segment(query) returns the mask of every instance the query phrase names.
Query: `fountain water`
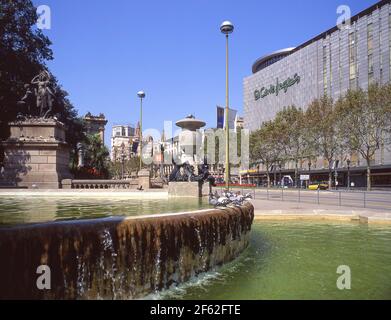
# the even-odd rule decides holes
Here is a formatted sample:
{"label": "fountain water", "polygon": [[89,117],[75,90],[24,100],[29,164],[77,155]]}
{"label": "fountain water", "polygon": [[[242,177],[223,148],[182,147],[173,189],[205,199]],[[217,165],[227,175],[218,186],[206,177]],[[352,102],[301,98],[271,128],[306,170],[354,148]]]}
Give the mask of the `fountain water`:
{"label": "fountain water", "polygon": [[[254,208],[250,203],[246,203],[241,207],[204,210],[186,213],[139,217],[94,219],[90,220],[68,221],[16,226],[0,229],[0,299],[18,298],[23,299],[127,299],[138,298],[183,282],[199,274],[234,259],[248,246],[251,226],[253,220]],[[36,271],[39,265],[48,265],[51,271],[51,290],[39,290],[36,285],[37,276]]]}

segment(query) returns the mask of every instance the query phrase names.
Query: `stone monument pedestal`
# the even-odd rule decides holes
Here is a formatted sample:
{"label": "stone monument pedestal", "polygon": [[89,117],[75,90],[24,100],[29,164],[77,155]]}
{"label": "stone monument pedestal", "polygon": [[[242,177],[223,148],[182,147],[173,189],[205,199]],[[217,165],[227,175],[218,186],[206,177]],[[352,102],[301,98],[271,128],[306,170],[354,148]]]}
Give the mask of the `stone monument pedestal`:
{"label": "stone monument pedestal", "polygon": [[150,171],[145,169],[141,170],[140,170],[138,174],[139,183],[139,187],[143,186],[143,189],[150,189],[151,187]]}
{"label": "stone monument pedestal", "polygon": [[209,188],[209,184],[210,183],[198,181],[200,182],[169,182],[168,192],[169,196],[176,197],[195,197],[199,198],[208,196],[210,191]]}
{"label": "stone monument pedestal", "polygon": [[69,149],[65,139],[65,134],[64,125],[59,121],[52,119],[33,118],[23,121],[10,123],[11,136],[2,143],[5,152],[4,167],[4,180],[9,183],[13,183],[16,187],[21,187],[45,189],[57,189],[61,187],[61,180],[72,178],[69,169]]}

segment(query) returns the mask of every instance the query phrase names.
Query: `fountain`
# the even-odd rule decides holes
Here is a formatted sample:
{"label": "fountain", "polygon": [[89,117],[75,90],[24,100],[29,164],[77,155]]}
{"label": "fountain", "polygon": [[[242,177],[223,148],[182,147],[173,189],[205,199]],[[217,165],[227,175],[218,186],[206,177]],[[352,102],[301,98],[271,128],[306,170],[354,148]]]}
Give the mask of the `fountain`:
{"label": "fountain", "polygon": [[[28,223],[8,226],[0,224],[0,299],[135,299],[184,282],[199,274],[210,270],[237,257],[248,246],[251,226],[254,216],[254,208],[249,202],[241,206],[180,213],[162,214],[155,208],[154,215],[146,216],[114,217]],[[64,128],[56,119],[47,117],[51,111],[49,93],[45,91],[40,98],[42,103],[40,117],[21,120],[11,126],[11,138],[5,142],[7,161],[7,174],[18,164],[30,166],[26,172],[17,171],[14,177],[27,186],[58,188],[61,177],[67,177],[67,149]],[[180,160],[170,178],[169,194],[173,196],[186,196],[199,197],[206,194],[204,180],[213,183],[206,165],[197,158],[195,147],[199,145],[200,133],[196,130],[204,126],[204,122],[190,116],[176,123],[183,129],[180,135],[181,149]],[[40,270],[50,270],[48,287],[38,286]],[[17,152],[23,152],[26,156],[21,159]],[[138,198],[149,194],[138,192]],[[149,175],[144,175],[145,180],[149,182]],[[42,74],[41,82],[46,82]]]}
{"label": "fountain", "polygon": [[[76,220],[31,224],[0,228],[0,299],[131,299],[143,297],[151,293],[177,285],[213,268],[234,259],[248,246],[250,231],[254,215],[254,208],[249,202],[242,206],[222,209],[210,209],[185,213],[153,215],[154,216],[108,218],[84,220]],[[37,287],[37,269],[40,265],[50,267],[50,290],[42,290]]]}
{"label": "fountain", "polygon": [[181,153],[180,158],[180,162],[183,163],[187,162],[191,165],[194,166],[201,163],[201,159],[197,159],[197,146],[201,146],[202,135],[198,130],[206,125],[204,121],[197,119],[192,115],[188,115],[185,119],[180,120],[176,122],[176,125],[183,129],[179,135],[179,144]]}
{"label": "fountain", "polygon": [[[170,176],[168,192],[170,196],[177,197],[201,197],[209,195],[211,191],[210,186],[214,184],[214,178],[209,174],[208,167],[204,161],[205,160],[199,158],[199,154],[197,148],[202,148],[202,135],[199,131],[199,129],[205,126],[205,122],[196,118],[191,114],[184,119],[177,121],[176,125],[182,129],[179,135],[179,148],[177,156],[178,163],[175,163],[175,167]],[[205,181],[209,181],[209,187],[204,183]]]}

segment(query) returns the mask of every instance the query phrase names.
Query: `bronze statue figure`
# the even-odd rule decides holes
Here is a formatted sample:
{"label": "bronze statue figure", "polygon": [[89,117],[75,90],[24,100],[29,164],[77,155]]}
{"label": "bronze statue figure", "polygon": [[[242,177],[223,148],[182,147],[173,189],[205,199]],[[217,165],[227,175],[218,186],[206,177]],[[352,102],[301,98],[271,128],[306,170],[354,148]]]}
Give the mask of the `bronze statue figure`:
{"label": "bronze statue figure", "polygon": [[[40,74],[36,76],[32,79],[31,84],[25,84],[25,88],[26,90],[25,94],[21,100],[17,102],[18,112],[17,119],[22,119],[26,116],[35,117],[37,116],[44,119],[51,115],[53,108],[54,95],[55,91],[51,89],[52,79],[48,71],[44,70]],[[37,88],[33,89],[32,86],[36,84]]]}
{"label": "bronze statue figure", "polygon": [[33,116],[37,113],[34,106],[35,102],[35,95],[31,88],[30,84],[25,84],[24,89],[25,87],[26,91],[25,94],[21,100],[17,102],[18,110],[18,114],[27,114]]}
{"label": "bronze statue figure", "polygon": [[198,169],[199,175],[194,174],[194,167],[187,162],[182,164],[178,164],[174,162],[174,168],[172,172],[169,177],[169,182],[193,182],[197,181],[202,182],[209,182],[211,186],[215,186],[215,178],[211,175],[209,171],[209,167],[206,162],[206,157],[203,164],[198,165]]}
{"label": "bronze statue figure", "polygon": [[35,91],[36,97],[37,98],[36,102],[40,117],[46,118],[52,111],[53,104],[54,94],[50,87],[51,81],[51,77],[49,73],[45,70],[31,80],[31,84],[39,86]]}

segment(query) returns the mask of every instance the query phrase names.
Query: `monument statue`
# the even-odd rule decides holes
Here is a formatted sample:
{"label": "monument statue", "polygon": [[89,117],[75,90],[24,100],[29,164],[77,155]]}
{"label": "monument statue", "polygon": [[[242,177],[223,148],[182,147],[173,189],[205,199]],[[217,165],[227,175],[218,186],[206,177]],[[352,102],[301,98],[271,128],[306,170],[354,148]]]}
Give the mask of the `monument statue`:
{"label": "monument statue", "polygon": [[[18,117],[20,117],[20,114],[28,115],[32,117],[38,116],[38,117],[46,119],[51,115],[53,108],[53,104],[55,91],[51,88],[52,86],[52,78],[48,71],[44,70],[39,74],[32,79],[31,84],[26,84],[25,86],[26,92],[24,96],[17,104],[21,109]],[[32,85],[36,86],[36,88],[32,89]]]}
{"label": "monument statue", "polygon": [[45,118],[52,112],[54,93],[50,88],[51,82],[51,77],[49,73],[45,70],[31,80],[31,84],[37,85],[36,93],[37,101],[36,103],[39,110],[39,116]]}
{"label": "monument statue", "polygon": [[0,144],[4,151],[4,167],[1,171],[1,179],[14,186],[31,188],[52,189],[59,189],[62,185],[62,180],[71,179],[72,176],[69,170],[69,146],[66,141],[65,136],[65,125],[56,118],[53,114],[53,107],[55,94],[52,76],[45,69],[32,79],[30,84],[25,85],[25,94],[17,104],[18,111],[15,121],[9,123],[10,131],[10,136],[5,141],[1,141]]}
{"label": "monument statue", "polygon": [[34,107],[35,101],[35,95],[31,88],[30,84],[25,84],[24,88],[26,89],[25,95],[23,97],[18,103],[18,105],[22,110],[18,110],[21,115],[23,109],[23,111],[24,111],[33,116],[37,115],[36,114],[36,108]]}

